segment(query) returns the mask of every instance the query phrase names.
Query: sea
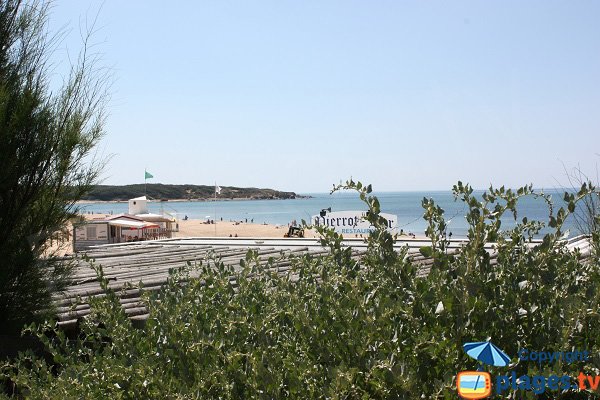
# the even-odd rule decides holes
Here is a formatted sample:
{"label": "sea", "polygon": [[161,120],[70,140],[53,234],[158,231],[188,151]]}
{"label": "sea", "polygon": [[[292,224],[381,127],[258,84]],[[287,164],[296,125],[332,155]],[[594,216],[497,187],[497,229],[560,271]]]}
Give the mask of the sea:
{"label": "sea", "polygon": [[[313,216],[318,215],[321,210],[328,209],[335,211],[367,210],[367,206],[361,202],[356,192],[337,192],[333,194],[325,193],[305,193],[306,198],[279,200],[228,200],[206,201],[158,201],[149,203],[149,212],[159,214],[166,212],[180,219],[184,218],[206,220],[240,221],[284,225],[305,220],[308,224]],[[427,224],[423,217],[422,199],[431,197],[443,210],[448,225],[447,232],[454,238],[466,237],[469,228],[465,218],[468,208],[461,200],[455,200],[450,191],[409,191],[404,192],[387,192],[373,193],[379,200],[382,212],[398,216],[398,230],[417,235],[424,235]],[[519,201],[517,220],[521,221],[525,216],[530,220],[537,220],[547,223],[549,214],[548,205],[541,198],[525,197]],[[127,213],[129,205],[125,202],[100,202],[80,204],[82,213],[101,213],[112,214]],[[564,192],[546,190],[545,194],[551,194],[555,205],[555,214],[559,207],[564,206],[563,196]],[[515,226],[515,221],[512,213],[502,218],[502,229],[508,229]],[[571,218],[565,225],[563,231],[569,230],[568,235],[572,237],[579,233],[575,228],[575,223]],[[474,193],[480,196],[484,191]]]}

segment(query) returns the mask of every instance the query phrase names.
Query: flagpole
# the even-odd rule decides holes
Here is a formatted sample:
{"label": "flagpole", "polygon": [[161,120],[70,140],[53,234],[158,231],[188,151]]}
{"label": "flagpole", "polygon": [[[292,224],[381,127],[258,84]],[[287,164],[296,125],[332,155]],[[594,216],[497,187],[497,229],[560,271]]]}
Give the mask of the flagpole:
{"label": "flagpole", "polygon": [[214,197],[214,203],[215,227],[215,238],[217,235],[217,217],[216,213],[217,205],[216,201],[217,197],[217,184],[215,180]]}
{"label": "flagpole", "polygon": [[147,196],[147,179],[149,178],[153,178],[153,175],[147,172],[147,170],[145,167],[144,174],[144,196]]}

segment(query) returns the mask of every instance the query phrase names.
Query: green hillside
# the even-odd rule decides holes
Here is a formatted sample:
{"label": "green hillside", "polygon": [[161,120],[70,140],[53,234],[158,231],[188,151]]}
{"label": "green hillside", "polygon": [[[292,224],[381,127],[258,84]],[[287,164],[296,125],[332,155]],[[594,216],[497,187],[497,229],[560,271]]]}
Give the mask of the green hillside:
{"label": "green hillside", "polygon": [[[148,184],[145,189],[144,184],[134,184],[132,185],[117,186],[109,185],[98,185],[82,200],[97,201],[123,201],[144,195],[145,192],[148,197],[155,199],[166,200],[184,199],[189,200],[209,200],[214,198],[215,192],[215,186],[197,185],[188,185]],[[302,197],[293,192],[286,192],[270,189],[248,188],[230,187],[222,186],[220,194],[218,196],[219,199],[293,199],[298,197]]]}

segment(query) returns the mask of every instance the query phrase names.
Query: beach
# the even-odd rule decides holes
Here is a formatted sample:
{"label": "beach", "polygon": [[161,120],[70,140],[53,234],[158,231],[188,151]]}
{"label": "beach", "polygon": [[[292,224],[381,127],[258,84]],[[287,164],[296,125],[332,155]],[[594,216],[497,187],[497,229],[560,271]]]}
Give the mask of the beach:
{"label": "beach", "polygon": [[[288,229],[288,225],[227,221],[217,221],[213,224],[206,223],[206,220],[188,219],[188,220],[178,220],[178,231],[173,232],[173,238],[200,237],[252,237],[283,238]],[[69,232],[68,239],[65,234],[62,241],[52,240],[50,247],[46,254],[53,253],[60,256],[72,253],[73,249],[72,234],[72,224],[69,222],[67,231]],[[85,214],[81,216],[88,220],[101,220],[112,215],[109,214]],[[305,231],[305,237],[312,238],[317,237],[317,233],[311,230]]]}
{"label": "beach", "polygon": [[[179,220],[179,232],[174,232],[174,237],[178,238],[187,237],[236,237],[269,237],[273,238],[282,237],[288,232],[288,226],[272,224],[222,221],[217,221],[213,224],[208,224],[201,220],[189,220]],[[304,233],[306,237],[316,237],[316,232],[309,231]]]}
{"label": "beach", "polygon": [[[215,223],[207,223],[207,220],[193,219],[182,219],[177,222],[177,227],[174,226],[175,230],[172,235],[173,238],[209,237],[272,238],[283,238],[288,231],[289,227],[287,224],[275,224],[246,222],[245,220],[239,221],[215,221]],[[73,229],[72,224],[69,222],[67,227],[60,236],[61,240],[52,239],[47,255],[53,254],[61,256],[73,253],[73,243],[72,239]],[[102,220],[113,215],[104,213],[80,214],[86,220]],[[314,238],[318,237],[318,233],[313,230],[305,230],[304,237],[309,238]],[[359,237],[361,236],[347,236],[347,238]]]}
{"label": "beach", "polygon": [[[210,224],[206,223],[206,220],[192,219],[185,220],[181,219],[177,222],[179,231],[173,232],[173,238],[196,237],[233,237],[270,237],[275,238],[284,236],[288,229],[288,225],[278,224],[254,223],[242,221],[216,221]],[[102,220],[112,215],[103,213],[101,214],[84,214],[81,216],[88,220]],[[308,231],[305,237],[316,237],[316,232]]]}

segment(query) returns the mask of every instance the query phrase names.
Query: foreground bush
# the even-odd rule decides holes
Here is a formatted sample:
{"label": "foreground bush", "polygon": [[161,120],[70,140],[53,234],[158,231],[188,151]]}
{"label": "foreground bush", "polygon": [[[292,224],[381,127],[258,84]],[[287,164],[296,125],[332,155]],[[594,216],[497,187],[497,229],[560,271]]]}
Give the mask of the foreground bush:
{"label": "foreground bush", "polygon": [[[52,366],[28,353],[2,370],[20,396],[38,399],[75,398],[266,398],[457,398],[454,377],[460,370],[475,369],[478,365],[461,351],[463,342],[491,340],[515,359],[518,348],[552,351],[585,349],[597,354],[600,349],[598,302],[599,273],[597,261],[583,263],[560,242],[562,224],[578,202],[595,188],[584,187],[578,194],[565,194],[566,208],[549,214],[549,224],[553,229],[538,246],[529,246],[531,238],[543,225],[523,218],[511,229],[502,232],[500,219],[504,213],[514,213],[519,197],[535,195],[529,186],[517,191],[489,189],[481,200],[473,196],[472,189],[459,183],[453,192],[468,207],[469,241],[460,253],[448,252],[443,211],[430,200],[423,201],[431,245],[420,250],[435,261],[427,274],[400,252],[392,250],[393,238],[379,219],[379,203],[361,183],[349,182],[340,189],[356,189],[369,208],[368,220],[378,229],[368,237],[369,251],[359,257],[341,246],[341,236],[322,229],[323,244],[331,250],[326,256],[305,255],[270,261],[271,265],[284,260],[292,269],[279,275],[268,271],[251,250],[236,272],[213,259],[174,273],[162,292],[144,297],[150,316],[144,329],[133,329],[114,295],[92,301],[93,314],[83,325],[80,339],[69,341],[58,330],[52,340],[47,334],[49,326],[33,328],[45,342],[54,362]],[[516,363],[508,368],[491,368],[490,373],[549,374],[577,376],[579,370],[598,375],[598,358],[587,363],[553,364]],[[572,391],[545,393],[555,398],[591,398],[593,393]],[[484,248],[485,242],[497,242],[497,257],[492,257]],[[535,398],[532,392],[522,391],[517,398]]]}

